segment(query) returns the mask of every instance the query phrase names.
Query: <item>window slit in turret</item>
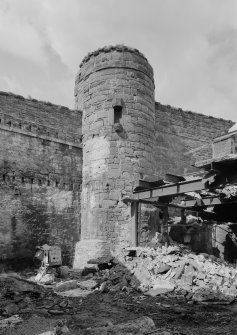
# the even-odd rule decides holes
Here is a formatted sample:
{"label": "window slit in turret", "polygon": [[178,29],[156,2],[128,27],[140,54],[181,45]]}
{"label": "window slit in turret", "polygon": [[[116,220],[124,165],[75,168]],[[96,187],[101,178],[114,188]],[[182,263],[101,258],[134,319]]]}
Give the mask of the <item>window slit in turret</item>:
{"label": "window slit in turret", "polygon": [[114,123],[120,123],[122,116],[122,106],[114,106]]}

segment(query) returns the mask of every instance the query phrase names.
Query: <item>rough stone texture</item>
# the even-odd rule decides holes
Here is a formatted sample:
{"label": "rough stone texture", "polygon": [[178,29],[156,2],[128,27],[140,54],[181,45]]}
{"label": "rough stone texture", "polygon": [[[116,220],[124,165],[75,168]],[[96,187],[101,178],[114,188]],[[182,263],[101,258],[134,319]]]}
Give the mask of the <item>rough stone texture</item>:
{"label": "rough stone texture", "polygon": [[35,247],[46,243],[51,245],[56,244],[62,247],[63,255],[63,260],[68,262],[72,260],[74,246],[79,237],[80,193],[82,157],[81,143],[73,141],[73,135],[79,139],[81,119],[79,112],[76,117],[75,112],[62,107],[33,100],[29,100],[10,94],[0,93],[0,200],[1,204],[0,213],[0,252],[2,260],[19,257],[31,257],[35,252]]}
{"label": "rough stone texture", "polygon": [[[71,260],[74,246],[80,235],[80,224],[82,220],[82,241],[76,247],[76,255],[74,265],[85,264],[88,258],[102,257],[121,246],[128,246],[131,242],[131,209],[121,201],[122,197],[130,194],[139,179],[152,179],[156,176],[163,177],[166,172],[181,174],[196,170],[191,165],[194,161],[211,157],[211,140],[227,132],[233,122],[166,106],[154,102],[154,92],[153,71],[146,58],[138,50],[119,45],[114,47],[105,47],[89,54],[83,60],[76,78],[75,93],[75,112],[67,108],[5,92],[0,92],[0,255],[2,259],[18,257],[32,256],[36,245],[47,243],[58,244],[62,247],[64,260]],[[159,223],[159,212],[143,204],[141,208],[140,244],[145,243],[150,240],[156,231]],[[82,217],[80,221],[80,186],[83,173],[82,210]],[[116,106],[121,106],[123,111],[116,110]],[[82,172],[82,148],[84,159]]]}
{"label": "rough stone texture", "polygon": [[237,131],[236,131],[232,133],[224,136],[215,140],[213,144],[213,158],[219,158],[228,155],[237,153]]}
{"label": "rough stone texture", "polygon": [[217,137],[226,133],[228,130],[234,123],[230,120],[226,120],[188,111],[184,111],[170,106],[169,105],[165,106],[157,102],[155,107],[156,115],[155,128],[156,136],[155,147],[154,149],[156,165],[156,174],[162,177],[168,172],[178,174],[182,174],[199,170],[191,166],[196,161],[207,159],[212,157],[212,140]]}
{"label": "rough stone texture", "polygon": [[[110,245],[109,249],[113,251],[118,247],[125,246],[131,244],[130,224],[131,216],[130,206],[120,201],[124,195],[131,195],[133,188],[139,179],[146,178],[151,179],[154,171],[153,149],[154,145],[154,129],[155,113],[153,71],[144,56],[132,49],[116,47],[108,50],[98,50],[83,61],[81,68],[76,78],[75,92],[77,109],[83,110],[82,128],[83,138],[83,173],[82,196],[82,227],[81,234],[82,240],[100,239]],[[119,104],[122,108],[122,115],[119,121],[113,107]],[[89,253],[85,249],[80,258],[82,263],[85,255]],[[119,122],[120,124],[119,131],[113,127]]]}
{"label": "rough stone texture", "polygon": [[125,334],[134,335],[142,335],[156,333],[158,332],[153,330],[155,329],[155,325],[152,319],[146,316],[125,323],[121,323],[116,325],[109,325],[106,327],[91,328],[87,329],[86,333],[89,335],[107,335],[111,334],[118,335],[127,335]]}
{"label": "rough stone texture", "polygon": [[0,91],[0,124],[1,128],[5,126],[5,127],[13,132],[25,133],[30,136],[45,137],[47,139],[54,138],[55,141],[63,140],[65,142],[71,142],[77,144],[81,144],[81,112],[71,110],[66,107],[58,105],[55,105],[49,102],[45,102],[34,99],[27,99],[19,95],[3,92]]}

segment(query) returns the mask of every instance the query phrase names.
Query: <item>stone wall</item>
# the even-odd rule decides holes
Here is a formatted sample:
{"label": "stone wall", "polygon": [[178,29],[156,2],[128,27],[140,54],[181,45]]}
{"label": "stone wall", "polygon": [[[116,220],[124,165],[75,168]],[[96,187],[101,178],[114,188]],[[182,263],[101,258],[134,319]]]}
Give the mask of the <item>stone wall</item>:
{"label": "stone wall", "polygon": [[154,151],[156,164],[156,174],[162,177],[168,172],[181,175],[188,172],[199,171],[191,165],[196,161],[207,159],[212,157],[212,141],[214,138],[226,133],[230,127],[234,124],[232,121],[226,120],[188,111],[184,111],[170,106],[165,106],[159,103],[156,103],[156,116],[155,129],[156,139]]}
{"label": "stone wall", "polygon": [[81,114],[62,107],[1,92],[0,97],[0,201],[0,254],[2,260],[20,257],[32,257],[35,251],[35,247],[46,243],[51,244],[56,244],[62,247],[64,262],[72,262],[75,242],[79,240],[80,228],[80,195],[82,162],[81,135]]}
{"label": "stone wall", "polygon": [[[104,248],[104,243],[119,246],[131,243],[131,227],[133,220],[130,207],[120,200],[124,195],[130,196],[139,179],[149,180],[162,177],[168,172],[177,174],[198,171],[191,165],[196,161],[211,157],[211,145],[212,139],[223,134],[232,126],[233,122],[154,103],[154,92],[153,71],[146,58],[138,50],[121,46],[101,48],[85,57],[76,78],[75,92],[76,102],[76,112],[60,106],[0,91],[0,254],[2,259],[32,256],[36,245],[47,243],[60,245],[63,250],[63,256],[66,261],[71,261],[75,244],[80,238],[80,192],[83,173],[82,212],[82,238],[85,242],[77,251],[83,253],[87,249],[97,251]],[[153,236],[159,220],[158,212],[144,205],[141,214],[143,221],[143,241]],[[84,160],[82,172],[82,147]]]}

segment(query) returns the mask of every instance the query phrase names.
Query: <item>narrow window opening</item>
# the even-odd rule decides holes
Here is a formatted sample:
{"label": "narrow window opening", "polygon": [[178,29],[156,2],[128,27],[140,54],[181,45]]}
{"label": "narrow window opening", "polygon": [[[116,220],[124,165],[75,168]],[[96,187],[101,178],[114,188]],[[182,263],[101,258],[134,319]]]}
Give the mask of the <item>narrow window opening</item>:
{"label": "narrow window opening", "polygon": [[56,188],[57,186],[58,188],[59,183],[57,180],[55,183]]}
{"label": "narrow window opening", "polygon": [[42,184],[42,180],[40,178],[38,181],[38,185],[41,186]]}
{"label": "narrow window opening", "polygon": [[12,181],[15,181],[15,175],[12,176]]}
{"label": "narrow window opening", "polygon": [[50,180],[48,180],[47,183],[48,186],[50,186]]}
{"label": "narrow window opening", "polygon": [[114,123],[120,123],[122,116],[122,106],[114,106]]}
{"label": "narrow window opening", "polygon": [[33,184],[34,180],[35,179],[31,178],[31,184]]}
{"label": "narrow window opening", "polygon": [[4,173],[3,177],[3,181],[7,180],[6,179],[6,175]]}
{"label": "narrow window opening", "polygon": [[22,183],[26,182],[25,181],[23,176],[21,179]]}

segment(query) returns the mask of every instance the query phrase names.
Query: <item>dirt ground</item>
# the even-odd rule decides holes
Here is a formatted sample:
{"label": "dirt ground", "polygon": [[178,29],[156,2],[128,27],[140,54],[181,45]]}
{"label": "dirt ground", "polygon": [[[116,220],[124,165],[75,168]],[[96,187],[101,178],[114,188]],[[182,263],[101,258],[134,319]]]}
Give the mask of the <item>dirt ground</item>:
{"label": "dirt ground", "polygon": [[13,335],[37,335],[53,329],[54,325],[60,320],[65,320],[71,334],[88,334],[87,328],[94,327],[105,326],[109,324],[117,324],[125,321],[137,319],[142,316],[148,316],[154,321],[157,331],[152,334],[181,335],[198,335],[237,334],[237,302],[227,306],[213,305],[215,306],[195,304],[189,302],[181,295],[177,298],[169,294],[152,297],[145,296],[137,293],[128,294],[123,292],[107,293],[94,292],[84,297],[78,297],[68,298],[57,296],[51,290],[40,296],[35,295],[30,298],[29,303],[30,308],[23,308],[16,313],[22,317],[24,321],[14,328],[6,330],[0,334]]}

